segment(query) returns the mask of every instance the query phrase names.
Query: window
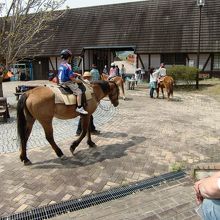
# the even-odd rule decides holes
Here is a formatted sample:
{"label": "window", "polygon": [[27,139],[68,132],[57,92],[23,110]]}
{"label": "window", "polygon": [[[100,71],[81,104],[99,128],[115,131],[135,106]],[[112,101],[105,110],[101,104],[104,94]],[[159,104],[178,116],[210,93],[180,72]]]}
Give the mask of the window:
{"label": "window", "polygon": [[213,66],[213,70],[220,70],[220,54],[214,54],[214,61]]}
{"label": "window", "polygon": [[161,62],[165,63],[167,65],[186,65],[186,54],[182,54],[178,53],[179,54],[175,53],[177,54],[161,54]]}

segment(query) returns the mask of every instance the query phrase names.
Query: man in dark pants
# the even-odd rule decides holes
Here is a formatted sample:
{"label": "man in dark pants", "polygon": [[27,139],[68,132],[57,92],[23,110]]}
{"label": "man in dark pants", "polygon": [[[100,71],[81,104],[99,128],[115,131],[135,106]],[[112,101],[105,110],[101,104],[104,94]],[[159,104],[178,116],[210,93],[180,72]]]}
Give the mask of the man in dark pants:
{"label": "man in dark pants", "polygon": [[[100,131],[98,130],[96,130],[93,120],[93,115],[91,115],[90,118],[90,128],[91,134],[97,134],[95,135],[100,134]],[[77,131],[76,132],[76,136],[79,136],[82,130],[81,120],[82,120],[80,116],[80,119],[78,123]]]}
{"label": "man in dark pants", "polygon": [[[100,131],[98,130],[96,130],[93,120],[93,115],[91,115],[90,118],[90,128],[91,134],[100,134]],[[83,75],[84,80],[89,83],[91,80],[92,76],[90,72],[85,72]],[[81,123],[82,119],[80,116],[80,119],[78,123],[77,131],[76,132],[76,136],[79,136],[82,130],[82,127]]]}

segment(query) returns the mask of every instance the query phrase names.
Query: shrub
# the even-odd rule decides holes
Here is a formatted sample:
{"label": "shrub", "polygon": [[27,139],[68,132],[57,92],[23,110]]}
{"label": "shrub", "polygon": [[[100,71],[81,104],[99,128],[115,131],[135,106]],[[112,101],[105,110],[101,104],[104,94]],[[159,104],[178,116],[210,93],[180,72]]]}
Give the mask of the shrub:
{"label": "shrub", "polygon": [[167,75],[168,75],[172,76],[176,85],[179,82],[184,83],[188,85],[193,83],[196,80],[197,68],[193,67],[185,66],[174,66],[167,68]]}

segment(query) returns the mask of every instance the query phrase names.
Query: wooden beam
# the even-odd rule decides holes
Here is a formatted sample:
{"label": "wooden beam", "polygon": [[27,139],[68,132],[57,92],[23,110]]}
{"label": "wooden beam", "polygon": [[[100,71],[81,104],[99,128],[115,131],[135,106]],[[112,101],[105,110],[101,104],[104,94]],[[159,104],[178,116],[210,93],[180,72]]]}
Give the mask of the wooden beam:
{"label": "wooden beam", "polygon": [[55,69],[49,56],[49,61],[50,63],[54,73],[55,73]]}
{"label": "wooden beam", "polygon": [[140,55],[141,54],[137,54],[138,57],[140,61],[143,68],[144,70],[145,68],[145,66]]}
{"label": "wooden beam", "polygon": [[202,69],[203,72],[206,67],[211,57],[211,54],[210,54],[207,59]]}

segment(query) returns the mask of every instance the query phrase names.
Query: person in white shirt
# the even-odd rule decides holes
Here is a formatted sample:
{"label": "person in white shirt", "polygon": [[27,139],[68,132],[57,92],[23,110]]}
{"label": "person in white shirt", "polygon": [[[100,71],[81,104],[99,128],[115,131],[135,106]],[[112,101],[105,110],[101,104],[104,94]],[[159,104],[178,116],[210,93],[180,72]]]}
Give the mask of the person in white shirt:
{"label": "person in white shirt", "polygon": [[159,74],[159,70],[154,71],[154,68],[151,68],[150,71],[150,84],[149,82],[150,88],[150,97],[153,98],[154,91],[157,87],[157,81]]}
{"label": "person in white shirt", "polygon": [[110,79],[115,77],[116,75],[116,68],[115,63],[111,63],[111,68],[110,68],[108,80],[110,80]]}
{"label": "person in white shirt", "polygon": [[159,78],[161,78],[166,76],[166,69],[164,63],[161,63],[159,70]]}

